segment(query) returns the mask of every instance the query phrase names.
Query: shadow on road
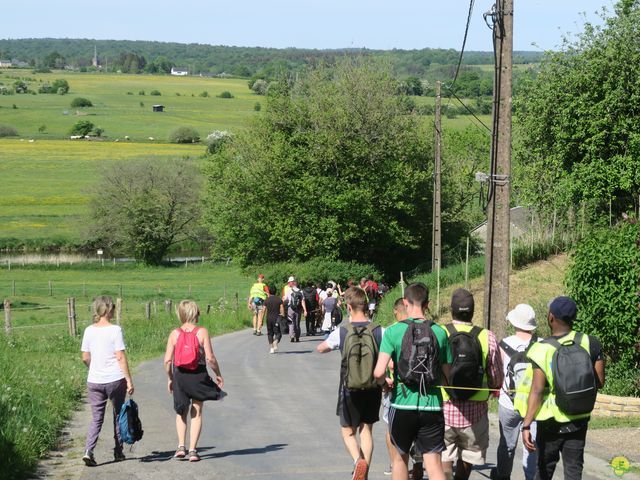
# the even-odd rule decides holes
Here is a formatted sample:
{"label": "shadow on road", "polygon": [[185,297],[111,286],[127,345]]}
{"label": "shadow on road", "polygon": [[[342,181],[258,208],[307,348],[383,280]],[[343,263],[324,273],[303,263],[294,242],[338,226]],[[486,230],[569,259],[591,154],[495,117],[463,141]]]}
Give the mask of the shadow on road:
{"label": "shadow on road", "polygon": [[289,444],[272,444],[264,447],[256,448],[249,448],[245,449],[233,450],[222,452],[212,453],[201,455],[201,459],[216,458],[220,458],[229,456],[246,455],[252,455],[263,454],[281,450]]}
{"label": "shadow on road", "polygon": [[[176,450],[171,450],[169,451],[152,451],[151,454],[140,458],[140,462],[162,462],[172,460]],[[199,453],[205,451],[214,449],[216,447],[198,447],[197,449]]]}

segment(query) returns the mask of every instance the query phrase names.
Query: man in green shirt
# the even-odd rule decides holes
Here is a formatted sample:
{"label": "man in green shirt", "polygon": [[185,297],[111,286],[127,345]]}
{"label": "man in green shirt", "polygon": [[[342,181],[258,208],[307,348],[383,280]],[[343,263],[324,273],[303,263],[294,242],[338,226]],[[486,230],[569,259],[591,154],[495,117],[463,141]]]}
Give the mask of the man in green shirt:
{"label": "man in green shirt", "polygon": [[445,480],[441,459],[441,452],[445,450],[443,404],[441,389],[436,387],[446,382],[452,357],[446,333],[440,326],[434,324],[430,327],[437,343],[435,350],[438,356],[439,371],[437,375],[442,381],[428,387],[423,393],[420,388],[411,387],[402,383],[397,375],[398,382],[386,376],[390,360],[396,367],[396,374],[401,356],[403,339],[411,321],[420,324],[425,323],[424,312],[429,308],[428,289],[423,283],[415,283],[408,286],[405,292],[403,301],[409,318],[386,329],[382,342],[374,375],[380,384],[386,384],[386,388],[392,389],[391,409],[389,415],[389,427],[391,440],[400,455],[393,460],[392,480],[405,480],[409,477],[407,467],[410,448],[413,442],[417,452],[422,453],[429,480]]}

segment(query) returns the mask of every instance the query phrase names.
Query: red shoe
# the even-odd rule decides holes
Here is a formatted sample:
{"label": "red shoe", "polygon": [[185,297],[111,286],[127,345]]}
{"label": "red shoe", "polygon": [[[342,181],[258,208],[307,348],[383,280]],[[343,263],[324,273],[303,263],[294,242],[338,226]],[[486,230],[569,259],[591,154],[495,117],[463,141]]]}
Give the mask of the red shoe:
{"label": "red shoe", "polygon": [[360,457],[355,464],[353,473],[352,480],[366,480],[367,476],[368,466],[366,460]]}

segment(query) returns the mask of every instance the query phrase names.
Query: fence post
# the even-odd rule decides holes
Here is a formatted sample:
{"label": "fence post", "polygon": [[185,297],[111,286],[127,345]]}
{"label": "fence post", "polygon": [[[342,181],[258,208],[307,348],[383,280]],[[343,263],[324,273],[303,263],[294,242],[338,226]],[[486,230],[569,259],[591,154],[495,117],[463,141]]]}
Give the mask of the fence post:
{"label": "fence post", "polygon": [[469,264],[470,242],[470,237],[468,236],[466,240],[466,250],[465,271],[465,289],[469,290]]}
{"label": "fence post", "polygon": [[16,297],[16,282],[14,279],[12,282],[12,296]]}
{"label": "fence post", "polygon": [[404,275],[402,271],[400,273],[400,281],[402,297],[404,297],[404,290],[405,288]]}
{"label": "fence post", "polygon": [[11,257],[9,257],[8,260],[8,270],[11,271]]}
{"label": "fence post", "polygon": [[165,311],[169,313],[171,315],[172,300],[170,299],[166,299],[164,303],[165,303]]}
{"label": "fence post", "polygon": [[207,304],[206,312],[207,316],[210,312],[211,308],[211,304]]}
{"label": "fence post", "polygon": [[52,282],[50,279],[48,282],[48,295],[51,296],[53,295],[52,286]]}
{"label": "fence post", "polygon": [[83,282],[83,288],[82,290],[83,294],[83,298],[86,298],[86,282]]}
{"label": "fence post", "polygon": [[116,311],[115,313],[117,326],[121,324],[122,314],[122,299],[117,297],[116,302]]}
{"label": "fence post", "polygon": [[151,316],[151,304],[150,302],[146,302],[145,307],[145,316],[146,320],[150,320]]}
{"label": "fence post", "polygon": [[12,327],[11,322],[11,304],[9,299],[5,299],[4,302],[4,323],[5,333],[10,335]]}
{"label": "fence post", "polygon": [[237,323],[239,319],[239,297],[238,292],[236,292],[234,298],[234,305],[236,320]]}
{"label": "fence post", "polygon": [[75,303],[75,298],[70,296],[67,300],[68,319],[69,331],[70,336],[76,336],[77,334],[76,320]]}
{"label": "fence post", "polygon": [[157,303],[154,299],[153,304],[153,314],[156,315],[157,315]]}

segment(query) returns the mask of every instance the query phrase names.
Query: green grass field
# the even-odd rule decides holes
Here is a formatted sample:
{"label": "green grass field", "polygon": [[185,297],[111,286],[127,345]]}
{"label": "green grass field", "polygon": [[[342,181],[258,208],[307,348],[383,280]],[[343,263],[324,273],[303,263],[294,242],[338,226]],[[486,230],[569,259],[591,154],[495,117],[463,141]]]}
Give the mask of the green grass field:
{"label": "green grass field", "polygon": [[32,143],[18,139],[0,139],[0,150],[2,157],[0,164],[0,174],[3,180],[2,191],[0,198],[0,240],[10,238],[26,239],[53,238],[76,240],[82,236],[82,217],[86,212],[92,186],[98,181],[100,167],[111,162],[123,162],[144,158],[187,157],[198,158],[204,153],[204,146],[198,145],[156,144],[128,142],[96,142],[52,140],[38,140]]}
{"label": "green grass field", "polygon": [[[29,70],[11,71],[0,75],[0,82],[11,87],[18,76],[36,79],[29,84],[31,89],[37,91],[42,83],[64,78],[69,82],[70,90],[66,95],[49,94],[0,96],[0,122],[14,127],[22,137],[37,138],[66,138],[71,127],[80,119],[87,120],[104,129],[104,135],[111,139],[129,137],[134,141],[148,141],[149,136],[159,141],[166,141],[174,128],[185,125],[193,126],[204,137],[213,130],[227,130],[236,131],[244,126],[247,119],[255,115],[254,106],[256,101],[265,101],[248,89],[246,80],[190,77],[60,72],[45,74],[32,74]],[[70,107],[71,101],[76,97],[89,98],[94,107],[79,109]],[[228,99],[216,98],[223,91],[230,91],[236,98]],[[151,111],[154,104],[165,105],[165,111],[161,113]],[[159,90],[162,96],[150,96],[152,90]],[[43,125],[47,127],[45,133],[39,133],[38,128]],[[198,96],[206,91],[210,97]],[[139,95],[139,91],[145,91],[146,95]]]}
{"label": "green grass field", "polygon": [[[181,299],[190,298],[197,301],[202,310],[201,323],[214,335],[237,330],[249,325],[250,317],[245,300],[251,281],[235,266],[195,264],[188,267],[162,268],[144,268],[133,265],[85,264],[81,266],[53,268],[38,267],[7,270],[2,267],[0,275],[0,297],[12,300],[12,334],[0,333],[0,364],[12,367],[0,369],[0,446],[3,453],[0,457],[0,478],[28,479],[38,459],[55,446],[61,429],[81,400],[85,390],[86,370],[80,359],[80,343],[82,331],[91,321],[89,305],[93,296],[103,294],[118,296],[122,284],[123,309],[122,322],[129,360],[134,366],[138,361],[163,354],[168,333],[179,324],[175,314],[165,312],[164,299],[172,299],[174,307]],[[71,338],[67,328],[66,297],[77,296],[77,318],[79,335]],[[144,303],[156,300],[157,310],[148,321],[145,317]],[[53,284],[53,294],[49,297],[48,280]],[[16,296],[12,295],[13,281],[16,281]],[[236,291],[239,298],[237,311],[235,297]],[[210,312],[206,313],[207,303],[212,305]]]}

